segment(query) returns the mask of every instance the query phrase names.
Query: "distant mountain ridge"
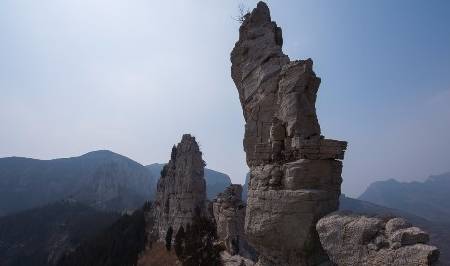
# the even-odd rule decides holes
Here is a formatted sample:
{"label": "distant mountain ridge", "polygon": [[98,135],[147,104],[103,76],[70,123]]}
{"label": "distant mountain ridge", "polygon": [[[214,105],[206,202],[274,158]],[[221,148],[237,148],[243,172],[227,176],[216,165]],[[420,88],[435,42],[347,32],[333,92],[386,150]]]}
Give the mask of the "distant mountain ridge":
{"label": "distant mountain ridge", "polygon": [[139,207],[146,201],[153,198],[155,189],[154,184],[154,178],[144,166],[126,157],[107,150],[92,151],[79,157],[45,160],[15,157],[0,158],[0,216],[40,206],[63,199],[71,198],[96,208],[108,210],[120,210]]}
{"label": "distant mountain ridge", "polygon": [[391,208],[402,210],[416,215],[432,221],[443,221],[450,222],[450,172],[439,175],[431,176],[423,182],[399,182],[394,179],[390,179],[385,181],[380,181],[372,183],[358,199],[370,202]]}
{"label": "distant mountain ridge", "polygon": [[358,199],[352,199],[341,196],[341,209],[364,213],[402,216],[430,233],[431,243],[437,246],[441,249],[441,262],[450,262],[450,172],[438,175],[431,176],[423,182],[402,182],[392,179],[372,183]]}
{"label": "distant mountain ridge", "polygon": [[450,262],[450,222],[442,221],[431,221],[427,219],[408,212],[406,211],[382,206],[369,202],[348,197],[342,194],[340,198],[340,202],[339,211],[349,211],[360,214],[373,215],[385,217],[395,216],[404,218],[414,225],[418,226],[426,231],[430,234],[430,243],[438,247],[441,251],[440,262]]}
{"label": "distant mountain ridge", "polygon": [[[204,177],[206,181],[207,198],[211,200],[213,199],[227,187],[231,184],[231,180],[229,176],[225,174],[211,169],[205,168],[204,173]],[[165,164],[158,163],[154,163],[146,166],[155,178],[156,181],[155,186],[158,178],[159,180],[161,170]]]}

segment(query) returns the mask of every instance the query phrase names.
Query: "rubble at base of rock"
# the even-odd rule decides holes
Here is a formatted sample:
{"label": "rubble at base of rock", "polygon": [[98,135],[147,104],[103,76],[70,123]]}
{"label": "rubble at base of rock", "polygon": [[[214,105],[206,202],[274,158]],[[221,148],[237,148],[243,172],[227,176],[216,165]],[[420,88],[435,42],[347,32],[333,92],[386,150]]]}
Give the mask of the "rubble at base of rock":
{"label": "rubble at base of rock", "polygon": [[438,261],[439,255],[439,250],[433,246],[427,245],[429,238],[428,234],[416,227],[412,227],[408,222],[401,218],[382,218],[337,212],[329,215],[319,220],[316,227],[322,244],[332,262],[338,265],[356,265],[377,266],[381,265],[400,266],[420,266],[433,265]]}

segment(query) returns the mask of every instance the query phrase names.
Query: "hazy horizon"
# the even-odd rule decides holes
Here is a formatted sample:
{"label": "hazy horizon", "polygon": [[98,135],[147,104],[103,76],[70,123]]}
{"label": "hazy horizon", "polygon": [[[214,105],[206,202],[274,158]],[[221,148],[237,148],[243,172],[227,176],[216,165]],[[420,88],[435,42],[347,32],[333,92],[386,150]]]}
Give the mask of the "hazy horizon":
{"label": "hazy horizon", "polygon": [[[229,54],[238,38],[239,23],[233,19],[238,13],[239,1],[170,1],[160,2],[139,0],[129,1],[110,0],[72,1],[21,1],[7,0],[0,3],[0,157],[16,156],[46,159],[78,156],[94,150],[106,149],[126,156],[144,165],[168,162],[172,145],[179,142],[183,133],[192,133],[199,142],[208,168],[228,174],[234,183],[243,183],[247,169],[242,145],[244,122],[237,92],[230,76]],[[450,29],[450,1],[436,1],[432,4],[417,0],[363,2],[354,0],[342,2],[316,1],[267,1],[272,13],[272,18],[283,29],[284,51],[292,59],[313,58],[315,72],[322,79],[317,102],[318,117],[324,137],[349,141],[343,169],[343,193],[356,197],[373,181],[392,178],[402,181],[423,180],[430,175],[450,172]],[[257,1],[246,1],[245,5],[252,10]]]}

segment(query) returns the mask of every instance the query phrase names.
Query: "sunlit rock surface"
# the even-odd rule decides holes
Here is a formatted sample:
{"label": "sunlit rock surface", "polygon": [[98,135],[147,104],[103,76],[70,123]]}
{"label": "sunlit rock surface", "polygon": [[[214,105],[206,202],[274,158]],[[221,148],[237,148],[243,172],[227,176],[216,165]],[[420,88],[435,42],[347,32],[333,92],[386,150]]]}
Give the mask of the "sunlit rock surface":
{"label": "sunlit rock surface", "polygon": [[179,144],[173,147],[170,161],[164,166],[159,180],[157,186],[157,192],[155,204],[155,217],[159,238],[164,239],[167,230],[171,226],[176,233],[181,225],[185,228],[188,223],[191,223],[196,211],[205,214],[206,188],[204,176],[204,168],[205,164],[202,158],[202,154],[194,137],[186,133]]}
{"label": "sunlit rock surface", "polygon": [[245,231],[250,242],[259,253],[259,265],[316,265],[329,261],[320,244],[315,225],[320,218],[337,209],[340,192],[342,161],[347,142],[326,139],[322,136],[315,109],[316,96],[321,81],[313,71],[312,59],[291,61],[282,51],[282,31],[271,19],[269,9],[265,3],[259,2],[256,8],[245,16],[239,31],[239,39],[231,53],[232,77],[238,91],[245,121],[245,134],[243,143],[250,175],[245,223]]}
{"label": "sunlit rock surface", "polygon": [[376,217],[370,217],[363,215],[344,213],[333,213],[321,219],[317,224],[317,230],[319,234],[321,243],[328,254],[331,261],[338,265],[357,265],[376,266],[380,265],[403,266],[417,266],[434,265],[437,261],[439,257],[439,250],[435,247],[427,244],[429,240],[428,234],[419,228],[414,227],[402,218],[388,218],[384,219]]}
{"label": "sunlit rock surface", "polygon": [[254,250],[248,243],[244,231],[246,205],[242,200],[242,186],[237,184],[232,184],[226,188],[224,192],[220,193],[213,202],[213,214],[216,224],[218,238],[223,242],[227,252],[232,256],[239,255],[252,260],[256,260],[256,255]]}

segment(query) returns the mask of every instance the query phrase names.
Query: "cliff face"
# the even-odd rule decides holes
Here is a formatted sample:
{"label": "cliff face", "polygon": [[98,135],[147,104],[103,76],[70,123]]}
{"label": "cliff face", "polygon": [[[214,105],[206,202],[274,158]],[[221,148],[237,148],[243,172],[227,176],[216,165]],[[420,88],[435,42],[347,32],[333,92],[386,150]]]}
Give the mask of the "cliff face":
{"label": "cliff face", "polygon": [[[204,176],[206,183],[207,199],[212,200],[228,186],[231,185],[231,179],[227,174],[216,171],[211,169],[205,168],[204,171]],[[156,163],[145,166],[151,172],[153,176],[157,177],[155,183],[156,188],[156,183],[160,176],[161,171],[165,164]]]}
{"label": "cliff face", "polygon": [[250,242],[260,254],[259,265],[314,265],[328,260],[320,244],[315,226],[318,219],[337,209],[340,192],[342,161],[347,143],[323,138],[315,111],[316,94],[321,80],[312,71],[312,59],[291,61],[282,51],[282,30],[271,20],[269,8],[261,1],[254,10],[245,16],[239,31],[239,39],[231,53],[232,77],[238,91],[246,123],[245,127],[244,148],[250,171],[250,176],[245,223],[245,231]]}
{"label": "cliff face", "polygon": [[171,226],[176,233],[181,225],[185,228],[188,223],[192,223],[192,219],[197,210],[202,214],[206,213],[205,208],[206,192],[206,188],[204,176],[204,168],[205,164],[202,158],[202,154],[194,137],[186,133],[178,145],[173,147],[170,161],[164,167],[157,185],[157,192],[155,204],[155,217],[159,238],[163,239],[168,228]]}

